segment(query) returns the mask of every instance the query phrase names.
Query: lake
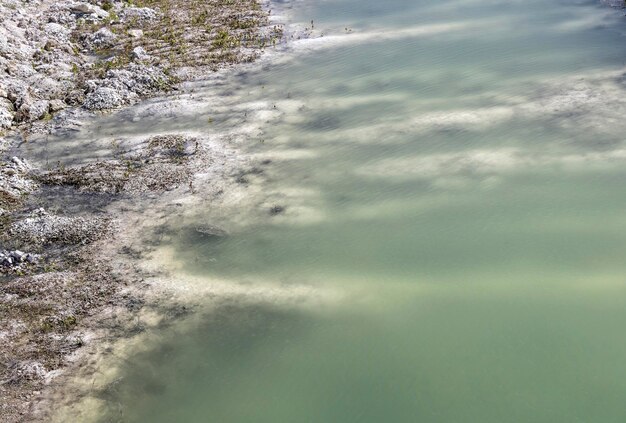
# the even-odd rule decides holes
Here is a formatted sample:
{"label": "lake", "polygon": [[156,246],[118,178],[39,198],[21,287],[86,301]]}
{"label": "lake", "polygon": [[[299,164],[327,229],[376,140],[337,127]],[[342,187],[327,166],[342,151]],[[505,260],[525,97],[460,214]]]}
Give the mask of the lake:
{"label": "lake", "polygon": [[[230,281],[249,295],[216,302],[214,297],[184,325],[161,329],[153,343],[126,360],[102,421],[255,423],[300,422],[534,422],[624,422],[626,418],[626,124],[626,23],[621,12],[592,1],[554,0],[309,0],[279,3],[292,22],[312,27],[314,38],[294,40],[263,68],[230,75],[226,104],[265,102],[272,117],[243,149],[252,156],[267,159],[258,188],[260,218],[231,224],[228,237],[197,238],[170,222],[175,234],[167,247],[175,252],[179,278],[200,289],[210,280]],[[185,113],[178,126],[203,131],[208,120]],[[216,211],[205,205],[183,224],[211,222]],[[224,128],[242,123],[226,114],[217,117],[213,127]],[[202,83],[198,91],[215,89]],[[137,122],[131,132],[143,131]]]}

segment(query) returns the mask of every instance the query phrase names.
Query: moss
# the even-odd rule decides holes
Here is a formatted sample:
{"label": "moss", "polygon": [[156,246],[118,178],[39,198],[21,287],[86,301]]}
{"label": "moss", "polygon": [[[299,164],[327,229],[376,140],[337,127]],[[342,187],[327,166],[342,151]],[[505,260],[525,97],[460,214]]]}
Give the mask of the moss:
{"label": "moss", "polygon": [[101,7],[102,9],[106,11],[110,11],[113,9],[113,5],[111,1],[107,0],[106,0],[102,2]]}

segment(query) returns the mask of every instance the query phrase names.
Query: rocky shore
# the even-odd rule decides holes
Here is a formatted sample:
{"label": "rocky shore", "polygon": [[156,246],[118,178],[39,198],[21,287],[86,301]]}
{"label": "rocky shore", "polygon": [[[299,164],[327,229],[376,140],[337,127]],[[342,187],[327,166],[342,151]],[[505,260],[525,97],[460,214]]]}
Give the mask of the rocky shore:
{"label": "rocky shore", "polygon": [[[81,351],[95,343],[93,333],[108,334],[128,321],[145,303],[142,293],[144,276],[131,263],[141,253],[110,240],[133,233],[123,208],[77,207],[72,201],[90,202],[95,197],[106,206],[122,199],[139,202],[175,189],[193,190],[193,174],[210,167],[216,154],[203,147],[203,141],[183,133],[148,137],[98,160],[73,166],[32,164],[21,156],[21,147],[33,133],[59,134],[78,120],[137,102],[152,95],[178,89],[178,84],[225,67],[255,60],[265,48],[276,43],[283,35],[282,27],[269,24],[268,13],[257,0],[189,2],[175,0],[97,1],[3,0],[0,4],[0,127],[3,132],[0,142],[0,414],[4,422],[45,421],[49,406],[39,401],[60,386],[56,381],[69,363],[80,363]],[[50,209],[45,200],[48,190],[64,189],[66,202]],[[125,261],[115,258],[120,254],[130,259]]]}

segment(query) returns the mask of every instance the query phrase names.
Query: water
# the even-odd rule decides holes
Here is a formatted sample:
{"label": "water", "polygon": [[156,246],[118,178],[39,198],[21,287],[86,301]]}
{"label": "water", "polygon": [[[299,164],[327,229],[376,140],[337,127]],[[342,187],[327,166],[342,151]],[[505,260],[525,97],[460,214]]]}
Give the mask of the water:
{"label": "water", "polygon": [[[317,41],[295,41],[289,57],[259,72],[232,77],[234,101],[267,101],[281,117],[276,124],[266,125],[247,148],[249,152],[274,158],[262,187],[272,200],[263,206],[282,205],[285,213],[258,220],[217,241],[197,241],[181,231],[171,246],[186,269],[180,279],[236,281],[246,288],[273,285],[274,295],[244,302],[233,299],[198,314],[191,323],[158,333],[157,341],[125,363],[103,421],[156,422],[623,422],[626,418],[626,333],[626,216],[625,81],[620,72],[626,62],[625,23],[619,13],[590,1],[389,0],[310,0],[294,4],[294,20],[313,24],[326,35]],[[280,291],[302,286],[315,298],[280,296]],[[206,118],[185,116],[180,119],[197,129]],[[224,128],[236,121],[226,116],[216,118]]]}

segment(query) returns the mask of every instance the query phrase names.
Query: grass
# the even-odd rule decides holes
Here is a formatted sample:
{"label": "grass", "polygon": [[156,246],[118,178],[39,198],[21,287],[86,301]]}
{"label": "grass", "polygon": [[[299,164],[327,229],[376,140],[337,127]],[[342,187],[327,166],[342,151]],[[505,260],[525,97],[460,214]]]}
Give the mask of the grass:
{"label": "grass", "polygon": [[[105,26],[118,35],[118,42],[112,49],[98,53],[103,59],[92,69],[87,77],[103,77],[107,69],[123,67],[132,61],[132,50],[139,46],[143,47],[162,69],[174,69],[187,66],[204,67],[215,69],[226,65],[253,61],[265,47],[273,45],[283,36],[282,26],[269,26],[268,13],[262,10],[257,0],[193,0],[189,1],[177,0],[138,0],[126,3],[126,7],[149,7],[159,12],[158,22],[141,22],[136,19],[132,19],[122,22],[115,13],[112,3],[107,0],[99,4],[111,14],[110,19],[99,26],[83,23],[76,32],[74,39],[79,40]],[[138,29],[143,30],[143,36],[138,39],[131,36],[129,30]],[[105,57],[116,57],[113,61],[106,61]]]}

